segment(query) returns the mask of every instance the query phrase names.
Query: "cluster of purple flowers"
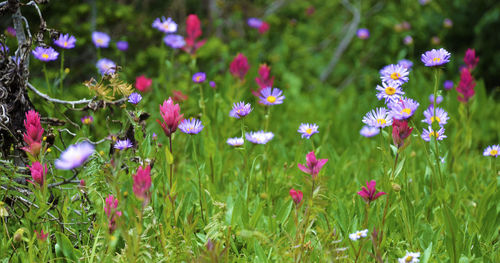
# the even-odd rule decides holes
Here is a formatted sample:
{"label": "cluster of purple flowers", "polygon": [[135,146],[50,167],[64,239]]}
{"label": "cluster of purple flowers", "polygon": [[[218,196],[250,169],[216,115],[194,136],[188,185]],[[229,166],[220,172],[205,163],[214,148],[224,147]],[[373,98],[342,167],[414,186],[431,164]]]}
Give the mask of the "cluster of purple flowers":
{"label": "cluster of purple flowers", "polygon": [[164,43],[168,46],[175,49],[183,48],[186,44],[185,39],[181,35],[175,34],[177,31],[178,27],[177,23],[170,18],[160,17],[162,18],[156,18],[153,23],[152,27],[157,29],[162,32],[165,33],[165,37],[163,39]]}
{"label": "cluster of purple flowers", "polygon": [[[387,108],[383,107],[374,109],[366,114],[362,121],[367,125],[361,129],[360,134],[366,137],[372,137],[380,132],[376,130],[392,125],[396,125],[398,130],[407,127],[408,120],[414,115],[420,104],[416,101],[410,98],[405,97],[402,85],[410,80],[408,76],[413,64],[410,60],[402,59],[397,64],[393,64],[386,66],[380,70],[380,76],[382,81],[382,85],[377,85],[377,98],[380,100],[384,99]],[[424,112],[425,119],[424,122],[430,125],[429,129],[423,131],[422,138],[425,140],[430,140],[430,136],[435,136],[440,140],[445,138],[443,125],[447,123],[448,117],[447,113],[443,109],[439,108],[434,109],[434,100],[437,104],[442,101],[442,97],[433,98],[434,94],[431,99],[432,103],[431,107]],[[450,55],[446,50],[442,49],[427,51],[422,56],[422,62],[429,67],[437,67],[449,62]],[[437,121],[441,129],[438,131],[433,131],[431,126],[433,121]],[[404,135],[409,135],[410,131]]]}

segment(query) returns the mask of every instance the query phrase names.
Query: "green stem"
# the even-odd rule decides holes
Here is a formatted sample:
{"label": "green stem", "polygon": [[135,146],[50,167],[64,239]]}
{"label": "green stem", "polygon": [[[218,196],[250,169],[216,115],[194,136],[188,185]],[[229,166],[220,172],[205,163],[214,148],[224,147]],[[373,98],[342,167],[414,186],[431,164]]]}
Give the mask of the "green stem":
{"label": "green stem", "polygon": [[60,88],[59,92],[62,92],[63,88],[64,72],[64,49],[61,53],[61,57],[60,74]]}
{"label": "green stem", "polygon": [[394,176],[396,167],[398,162],[399,153],[399,149],[398,147],[398,152],[396,154],[394,163],[390,179],[391,183],[394,179]]}
{"label": "green stem", "polygon": [[43,70],[45,78],[46,84],[47,89],[50,90],[51,94],[52,92],[52,91],[51,87],[49,83],[48,73],[47,72],[46,65],[44,62],[43,66]]}
{"label": "green stem", "polygon": [[203,116],[204,118],[208,118],[208,116],[206,116],[205,103],[204,101],[203,88],[201,84],[198,84],[199,89],[200,93],[200,101],[199,103],[202,110]]}
{"label": "green stem", "polygon": [[206,223],[205,221],[203,209],[202,194],[202,193],[201,174],[200,174],[197,156],[196,149],[195,141],[193,137],[192,139],[193,149],[193,154],[196,167],[197,171],[198,178],[199,194],[199,199],[201,214],[202,219],[204,223]]}
{"label": "green stem", "polygon": [[267,106],[267,112],[265,116],[265,127],[264,131],[266,131],[267,133],[268,129],[269,121],[271,113],[271,107],[269,106]]}
{"label": "green stem", "polygon": [[[439,155],[439,151],[437,139],[438,136],[437,131],[433,131],[435,132],[434,140],[435,146],[435,156],[438,173],[441,185],[443,184],[443,180],[441,171]],[[438,84],[440,72],[440,68],[439,70],[438,68],[434,70],[434,76],[435,80],[434,87],[434,96],[433,113],[434,118],[436,115],[437,98]]]}

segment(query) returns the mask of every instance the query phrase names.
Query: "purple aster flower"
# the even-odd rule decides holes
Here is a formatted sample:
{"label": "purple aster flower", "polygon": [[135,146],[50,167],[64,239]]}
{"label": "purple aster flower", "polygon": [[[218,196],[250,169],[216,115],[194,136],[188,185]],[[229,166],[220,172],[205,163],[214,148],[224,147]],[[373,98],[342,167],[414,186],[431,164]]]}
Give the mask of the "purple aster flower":
{"label": "purple aster flower", "polygon": [[410,71],[413,65],[413,62],[409,60],[405,59],[401,59],[403,60],[399,60],[398,63],[400,65],[407,69],[409,71]]}
{"label": "purple aster flower", "polygon": [[258,29],[262,26],[263,22],[261,19],[255,18],[249,18],[247,21],[247,23],[250,27]]}
{"label": "purple aster flower", "polygon": [[233,117],[239,119],[240,117],[244,117],[250,113],[252,111],[251,104],[243,102],[233,103],[233,107],[229,114],[230,117]]}
{"label": "purple aster flower", "polygon": [[[440,104],[443,100],[443,96],[439,95],[438,95],[436,99],[436,104]],[[429,96],[429,100],[432,106],[434,103],[434,94],[430,94]]]}
{"label": "purple aster flower", "polygon": [[203,72],[197,72],[199,73],[195,73],[192,77],[192,81],[195,83],[201,83],[205,81],[206,79],[206,74]]}
{"label": "purple aster flower", "polygon": [[445,90],[449,90],[453,89],[454,85],[453,81],[451,80],[447,80],[445,81],[444,81],[443,85]]}
{"label": "purple aster flower", "polygon": [[368,39],[370,35],[370,31],[367,29],[365,28],[361,28],[357,30],[357,37],[360,39]]}
{"label": "purple aster flower", "polygon": [[413,44],[413,39],[412,37],[408,35],[409,36],[405,36],[403,40],[403,42],[405,45],[409,45]]}
{"label": "purple aster flower", "polygon": [[381,77],[382,81],[387,83],[391,85],[401,85],[408,81],[408,77],[409,73],[407,69],[401,65],[398,65],[392,64],[383,68],[380,73],[381,73]]}
{"label": "purple aster flower", "polygon": [[125,150],[129,148],[133,147],[133,145],[131,141],[128,138],[124,140],[117,140],[115,144],[114,143],[114,148],[120,150]]}
{"label": "purple aster flower", "polygon": [[318,128],[319,128],[317,124],[313,123],[314,124],[305,123],[307,124],[302,123],[301,124],[299,127],[298,131],[301,135],[301,139],[302,138],[310,139],[311,136],[316,133],[319,133]]}
{"label": "purple aster flower", "polygon": [[94,120],[92,116],[85,116],[81,118],[81,120],[82,124],[87,125],[88,125],[92,124]]}
{"label": "purple aster flower", "polygon": [[419,103],[409,98],[401,98],[401,99],[393,101],[391,101],[387,106],[391,109],[391,113],[390,113],[392,117],[398,120],[402,120],[410,118],[414,113],[418,107]]}
{"label": "purple aster flower", "polygon": [[152,138],[153,140],[157,140],[157,134],[153,132],[152,134]]}
{"label": "purple aster flower", "polygon": [[110,38],[108,34],[101,32],[97,32],[97,31],[92,33],[92,39],[94,43],[94,45],[98,48],[106,48],[109,46]]}
{"label": "purple aster flower", "polygon": [[2,43],[0,43],[0,53],[7,53],[9,50],[9,48],[5,45]]}
{"label": "purple aster flower", "polygon": [[483,155],[486,156],[498,157],[500,152],[500,145],[493,145],[489,146],[484,150]]}
{"label": "purple aster flower", "polygon": [[164,17],[160,18],[156,18],[153,23],[152,26],[152,27],[157,29],[165,33],[175,33],[177,30],[177,25],[170,17],[167,19]]}
{"label": "purple aster flower", "polygon": [[[419,256],[420,258],[420,252],[409,252],[407,251],[405,256],[401,258],[398,258],[398,263],[416,263],[420,262]],[[421,4],[423,1],[424,0],[420,0]],[[425,1],[429,1],[431,0],[427,0]]]}
{"label": "purple aster flower", "polygon": [[263,130],[259,130],[261,131],[246,133],[245,135],[246,139],[251,142],[255,144],[265,144],[271,140],[274,136],[275,135],[271,132],[264,132]]}
{"label": "purple aster flower", "polygon": [[368,229],[364,229],[366,230],[357,231],[353,233],[349,234],[349,238],[353,241],[356,241],[363,237],[367,237],[368,231]]}
{"label": "purple aster flower", "polygon": [[119,41],[117,42],[116,43],[116,47],[119,49],[117,50],[123,51],[127,51],[129,46],[128,42],[126,41]]}
{"label": "purple aster flower", "polygon": [[431,43],[434,45],[439,45],[441,43],[441,39],[437,36],[433,36],[431,39]]}
{"label": "purple aster flower", "polygon": [[46,62],[56,60],[58,57],[59,53],[56,51],[51,47],[46,48],[40,47],[36,47],[34,51],[32,51],[33,55],[39,60]]}
{"label": "purple aster flower", "polygon": [[371,137],[375,136],[380,133],[380,129],[375,127],[368,126],[364,126],[360,131],[360,134],[363,136],[368,138]]}
{"label": "purple aster flower", "polygon": [[92,155],[94,151],[94,146],[87,142],[78,143],[70,146],[65,150],[65,151],[61,153],[59,159],[55,160],[55,168],[63,170],[70,170],[78,167],[82,165],[88,158],[88,157]]}
{"label": "purple aster flower", "polygon": [[216,83],[214,81],[210,81],[209,83],[210,87],[215,88],[216,88]]}
{"label": "purple aster flower", "polygon": [[128,102],[129,102],[135,105],[136,104],[137,104],[142,100],[142,96],[139,94],[135,92],[134,92],[130,94],[128,98]]}
{"label": "purple aster flower", "polygon": [[98,69],[101,75],[110,74],[112,74],[116,72],[116,64],[111,60],[106,58],[102,58],[97,62],[96,66]]}
{"label": "purple aster flower", "polygon": [[363,118],[362,122],[368,125],[369,126],[377,128],[383,128],[392,125],[393,120],[391,116],[386,108],[377,108],[367,113]]}
{"label": "purple aster flower", "polygon": [[395,85],[389,85],[384,82],[382,82],[382,86],[378,85],[377,84],[376,90],[380,92],[377,93],[377,97],[379,100],[384,99],[385,99],[385,103],[387,103],[393,100],[396,100],[401,98],[401,96],[405,94],[402,90],[400,86],[395,82],[391,84],[397,84]]}
{"label": "purple aster flower", "polygon": [[75,47],[76,39],[74,36],[68,34],[62,35],[64,34],[60,34],[58,39],[54,41],[54,44],[62,48],[67,49],[71,49]]}
{"label": "purple aster flower", "polygon": [[447,121],[449,118],[447,112],[445,111],[441,108],[437,107],[435,110],[435,116],[434,113],[434,109],[433,107],[429,107],[428,109],[424,111],[424,113],[425,119],[421,121],[424,122],[430,125],[435,121],[442,127],[443,125],[447,123]]}
{"label": "purple aster flower", "polygon": [[431,137],[433,136],[438,140],[442,140],[448,136],[444,135],[445,129],[442,127],[441,126],[438,132],[434,131],[430,125],[428,128],[429,129],[424,129],[421,136],[423,137],[421,138],[428,142],[431,141]]}
{"label": "purple aster flower", "polygon": [[453,24],[453,21],[451,19],[447,18],[445,20],[444,18],[443,25],[445,28],[452,28]]}
{"label": "purple aster flower", "polygon": [[179,124],[178,128],[183,132],[187,134],[198,134],[204,127],[201,122],[200,120],[193,118],[189,119],[185,119]]}
{"label": "purple aster flower", "polygon": [[243,145],[244,144],[244,140],[243,138],[233,137],[235,138],[231,138],[227,139],[227,143],[231,146],[238,147]]}
{"label": "purple aster flower", "polygon": [[259,99],[261,100],[258,102],[267,105],[271,105],[282,104],[284,99],[286,97],[282,95],[283,93],[280,89],[276,88],[266,87],[260,91],[260,95]]}
{"label": "purple aster flower", "polygon": [[177,49],[184,47],[186,44],[185,40],[184,39],[181,35],[171,34],[167,34],[163,39],[164,43],[172,48]]}
{"label": "purple aster flower", "polygon": [[425,66],[429,67],[440,66],[449,62],[451,54],[441,47],[439,50],[433,49],[422,54],[421,59]]}

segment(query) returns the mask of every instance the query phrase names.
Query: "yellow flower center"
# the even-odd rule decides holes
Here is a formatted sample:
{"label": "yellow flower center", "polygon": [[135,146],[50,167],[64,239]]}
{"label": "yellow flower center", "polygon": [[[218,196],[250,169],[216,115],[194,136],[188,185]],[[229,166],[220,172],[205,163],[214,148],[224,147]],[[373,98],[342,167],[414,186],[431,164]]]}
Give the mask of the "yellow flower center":
{"label": "yellow flower center", "polygon": [[433,136],[437,138],[438,137],[438,133],[434,131],[433,131],[429,133],[429,137]]}
{"label": "yellow flower center", "polygon": [[434,116],[432,117],[431,118],[431,123],[435,121],[437,121],[439,123],[441,121],[439,117],[438,116]]}
{"label": "yellow flower center", "polygon": [[49,58],[49,55],[45,53],[43,55],[42,53],[42,58],[47,59]]}
{"label": "yellow flower center", "polygon": [[361,231],[360,233],[359,231],[357,234],[358,237],[361,237],[362,235]]}
{"label": "yellow flower center", "polygon": [[276,101],[276,97],[275,97],[271,95],[269,96],[268,96],[266,100],[270,103],[274,103]]}
{"label": "yellow flower center", "polygon": [[168,23],[164,23],[166,24],[163,24],[163,28],[166,30],[170,29],[169,28],[169,24]]}
{"label": "yellow flower center", "polygon": [[198,76],[194,79],[196,79],[196,81],[200,81],[200,78],[202,77]]}
{"label": "yellow flower center", "polygon": [[401,112],[401,114],[406,113],[407,114],[411,114],[411,109],[409,108],[403,108],[405,109],[401,110],[400,114]]}
{"label": "yellow flower center", "polygon": [[387,95],[392,95],[396,93],[396,89],[392,87],[387,87],[385,90],[385,91]]}
{"label": "yellow flower center", "polygon": [[103,42],[103,40],[101,39],[97,39],[96,42],[100,44],[104,43]]}
{"label": "yellow flower center", "polygon": [[493,149],[490,151],[490,155],[492,156],[496,156],[498,153],[499,152],[495,149]]}
{"label": "yellow flower center", "polygon": [[306,129],[306,133],[309,134],[313,133],[312,132],[312,130],[313,129],[310,128]]}
{"label": "yellow flower center", "polygon": [[69,43],[65,41],[63,45],[66,47],[68,44]]}
{"label": "yellow flower center", "polygon": [[377,123],[381,125],[386,124],[386,120],[381,118],[379,119],[377,119]]}
{"label": "yellow flower center", "polygon": [[391,74],[390,77],[395,80],[397,80],[402,76],[397,72],[395,72]]}
{"label": "yellow flower center", "polygon": [[433,58],[433,62],[439,62],[442,60],[438,57],[434,57],[436,58]]}
{"label": "yellow flower center", "polygon": [[405,260],[407,262],[411,262],[413,259],[413,257],[411,256],[407,256]]}

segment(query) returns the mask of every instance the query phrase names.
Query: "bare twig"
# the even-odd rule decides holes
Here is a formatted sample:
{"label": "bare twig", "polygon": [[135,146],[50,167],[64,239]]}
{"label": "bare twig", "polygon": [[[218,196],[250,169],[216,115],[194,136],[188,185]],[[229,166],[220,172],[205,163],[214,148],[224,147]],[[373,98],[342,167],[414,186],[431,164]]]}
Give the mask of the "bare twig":
{"label": "bare twig", "polygon": [[48,101],[61,104],[68,104],[72,106],[74,108],[75,105],[82,104],[87,104],[93,101],[92,99],[83,99],[76,101],[69,101],[52,98],[36,89],[31,83],[28,83],[27,86],[39,96],[43,98]]}
{"label": "bare twig", "polygon": [[320,76],[320,81],[323,82],[328,78],[333,71],[334,68],[340,59],[345,50],[348,46],[352,40],[358,27],[360,19],[360,10],[352,5],[348,0],[343,0],[342,3],[353,15],[353,19],[352,19],[347,32],[344,37],[341,41],[330,60],[327,66],[323,71]]}
{"label": "bare twig", "polygon": [[[76,235],[75,233],[65,226],[64,225],[59,219],[49,212],[47,210],[46,214],[59,224],[62,227],[71,234]],[[20,196],[16,196],[16,198],[20,200],[24,205],[28,207],[32,206],[38,209],[39,207],[39,206],[24,198]],[[3,186],[0,186],[0,188],[5,189],[3,190],[8,190],[7,187]]]}

